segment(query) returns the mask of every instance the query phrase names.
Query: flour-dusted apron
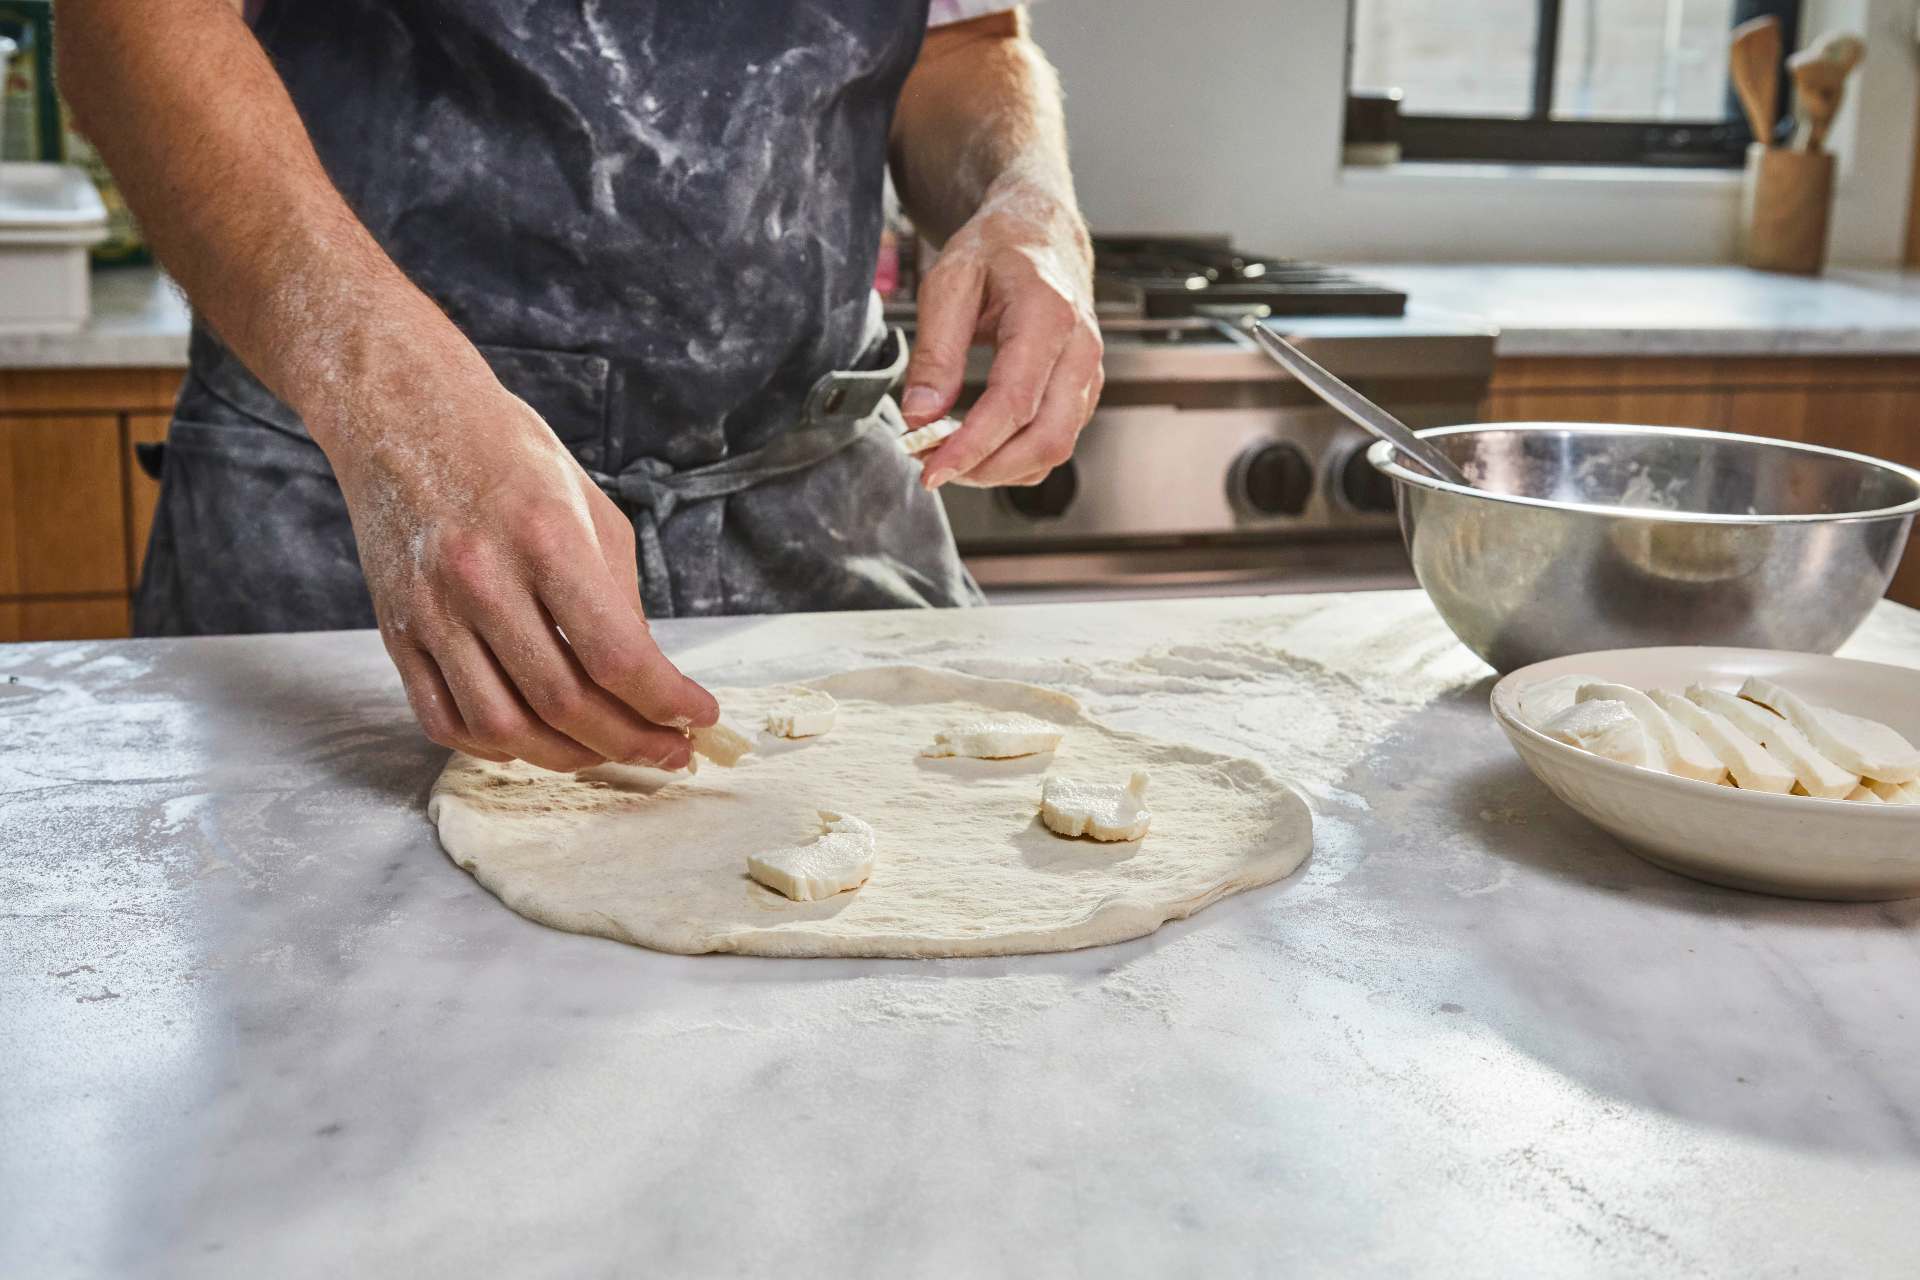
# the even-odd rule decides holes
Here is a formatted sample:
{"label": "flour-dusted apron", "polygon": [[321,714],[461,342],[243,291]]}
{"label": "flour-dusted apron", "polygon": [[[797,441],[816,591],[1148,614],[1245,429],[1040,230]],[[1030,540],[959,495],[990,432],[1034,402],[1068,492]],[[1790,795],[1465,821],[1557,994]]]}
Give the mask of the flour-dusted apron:
{"label": "flour-dusted apron", "polygon": [[[959,563],[942,509],[891,437],[902,428],[890,395],[905,351],[882,327],[871,284],[880,233],[882,176],[893,106],[923,34],[927,0],[268,0],[255,28],[286,83],[332,179],[386,250],[476,343],[504,385],[530,404],[636,524],[642,597],[651,616],[974,603],[979,593]],[[294,413],[265,390],[207,328],[196,326],[187,378],[161,460],[162,492],[136,608],[136,631],[147,635],[360,627],[374,622],[343,499],[326,460]]]}

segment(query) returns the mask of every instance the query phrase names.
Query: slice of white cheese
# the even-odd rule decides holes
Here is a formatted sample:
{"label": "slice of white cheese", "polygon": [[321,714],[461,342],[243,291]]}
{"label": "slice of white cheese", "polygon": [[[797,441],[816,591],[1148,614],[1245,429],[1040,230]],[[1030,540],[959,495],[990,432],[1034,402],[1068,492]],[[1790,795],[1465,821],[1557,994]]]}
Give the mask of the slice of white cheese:
{"label": "slice of white cheese", "polygon": [[1537,730],[1577,702],[1579,689],[1585,685],[1605,682],[1605,678],[1597,675],[1577,673],[1539,682],[1521,689],[1517,697],[1517,714],[1522,723]]}
{"label": "slice of white cheese", "polygon": [[1677,776],[1713,783],[1723,778],[1728,771],[1716,754],[1690,729],[1679,723],[1639,690],[1614,682],[1599,682],[1582,686],[1577,695],[1579,701],[1607,700],[1622,702],[1641,723],[1653,748],[1655,759],[1652,767],[1661,768]]}
{"label": "slice of white cheese", "polygon": [[722,767],[732,767],[754,748],[754,739],[723,718],[713,725],[691,729],[689,735],[693,755],[688,758],[688,773],[697,772],[697,758],[702,755]]}
{"label": "slice of white cheese", "polygon": [[1863,783],[1843,798],[1850,801],[1883,804],[1888,803],[1871,788]]}
{"label": "slice of white cheese", "polygon": [[1791,792],[1796,780],[1794,771],[1720,715],[1667,690],[1650,690],[1647,695],[1677,721],[1694,732],[1727,767],[1735,783],[1743,789],[1774,794]]}
{"label": "slice of white cheese", "polygon": [[1653,747],[1641,722],[1623,702],[1611,700],[1592,700],[1567,707],[1542,725],[1539,730],[1550,738],[1602,757],[1638,767],[1657,768]]}
{"label": "slice of white cheese", "polygon": [[908,454],[915,455],[926,452],[947,439],[959,430],[962,424],[960,419],[948,417],[936,421],[918,429],[904,433],[897,438],[900,445]]}
{"label": "slice of white cheese", "polygon": [[765,724],[766,731],[775,736],[792,739],[819,736],[834,728],[837,714],[837,702],[831,695],[817,689],[797,688],[784,697],[768,712]]}
{"label": "slice of white cheese", "polygon": [[1896,805],[1920,805],[1920,784],[1908,783],[1889,783],[1872,780],[1863,780],[1863,785],[1885,803]]}
{"label": "slice of white cheese", "polygon": [[778,849],[748,858],[748,874],[755,880],[794,901],[814,901],[857,888],[870,878],[875,858],[876,838],[873,829],[864,821],[830,811],[819,810],[823,833],[810,844]]}
{"label": "slice of white cheese", "polygon": [[1029,717],[1012,715],[964,723],[934,734],[934,744],[920,753],[928,757],[948,757],[957,756],[990,759],[1011,758],[1056,750],[1064,738],[1064,732],[1051,724]]}
{"label": "slice of white cheese", "polygon": [[1148,832],[1153,816],[1145,801],[1148,774],[1136,769],[1125,786],[1050,775],[1043,782],[1040,812],[1043,824],[1059,835],[1070,837],[1085,835],[1099,841],[1133,841],[1142,839]]}
{"label": "slice of white cheese", "polygon": [[1806,738],[1787,721],[1755,703],[1718,690],[1694,684],[1685,691],[1690,701],[1718,714],[1794,771],[1799,787],[1810,795],[1822,798],[1844,798],[1858,786],[1861,779],[1820,754]]}
{"label": "slice of white cheese", "polygon": [[1878,722],[1811,704],[1785,688],[1756,677],[1744,681],[1739,696],[1767,707],[1787,720],[1807,738],[1819,752],[1842,767],[1864,777],[1899,784],[1920,778],[1920,752],[1895,730]]}

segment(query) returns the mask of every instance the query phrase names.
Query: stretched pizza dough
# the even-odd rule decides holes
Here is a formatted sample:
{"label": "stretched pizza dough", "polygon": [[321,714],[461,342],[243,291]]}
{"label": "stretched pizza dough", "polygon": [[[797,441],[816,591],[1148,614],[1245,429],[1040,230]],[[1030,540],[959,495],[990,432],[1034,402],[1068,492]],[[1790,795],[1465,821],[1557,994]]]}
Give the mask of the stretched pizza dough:
{"label": "stretched pizza dough", "polygon": [[[540,923],[677,953],[732,952],[768,956],[947,957],[1060,951],[1133,939],[1233,893],[1275,881],[1295,870],[1311,849],[1311,816],[1303,799],[1257,763],[1107,728],[1089,718],[1072,698],[1034,686],[911,667],[858,670],[812,682],[840,704],[834,733],[795,742],[764,735],[738,767],[690,776],[611,764],[573,776],[454,755],[433,789],[428,811],[450,856],[513,910]],[[748,856],[813,838],[821,809],[860,814],[878,834],[874,871],[861,889],[816,901],[792,902],[746,875]],[[1102,778],[1144,769],[1153,777],[1155,823],[1140,842],[1105,844],[1054,835],[1037,817],[1042,778],[1055,767]],[[1007,760],[923,757],[919,752],[939,728],[996,712],[1017,712],[1061,725],[1068,735],[1058,752]],[[714,690],[734,722],[754,725],[788,688]]]}

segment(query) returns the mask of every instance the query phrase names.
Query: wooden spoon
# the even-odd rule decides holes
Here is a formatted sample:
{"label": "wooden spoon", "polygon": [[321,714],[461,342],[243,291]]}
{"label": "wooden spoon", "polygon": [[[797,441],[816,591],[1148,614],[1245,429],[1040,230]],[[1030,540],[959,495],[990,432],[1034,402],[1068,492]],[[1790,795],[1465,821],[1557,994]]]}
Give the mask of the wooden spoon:
{"label": "wooden spoon", "polygon": [[1845,81],[1865,55],[1864,43],[1858,36],[1842,33],[1831,33],[1788,59],[1788,66],[1794,80],[1798,106],[1808,125],[1800,145],[1807,151],[1822,151],[1829,130],[1842,105]]}
{"label": "wooden spoon", "polygon": [[1778,116],[1779,65],[1782,55],[1782,39],[1779,18],[1769,15],[1750,20],[1733,29],[1730,48],[1730,73],[1738,96],[1745,110],[1755,141],[1770,144]]}

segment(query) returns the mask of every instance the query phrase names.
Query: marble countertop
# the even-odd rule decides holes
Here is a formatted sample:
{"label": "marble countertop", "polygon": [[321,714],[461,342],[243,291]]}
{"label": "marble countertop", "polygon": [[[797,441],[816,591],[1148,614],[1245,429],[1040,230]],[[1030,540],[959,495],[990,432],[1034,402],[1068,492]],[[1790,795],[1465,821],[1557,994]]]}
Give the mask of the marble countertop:
{"label": "marble countertop", "polygon": [[0,368],[185,368],[191,315],[184,298],[166,277],[150,267],[95,270],[91,278],[91,316],[85,327],[73,334],[0,334]]}
{"label": "marble countertop", "polygon": [[[1451,640],[1419,593],[1186,601],[1178,611],[1122,604],[659,622],[661,641],[696,676],[736,684],[904,659],[1039,681],[1074,692],[1110,722],[1265,759],[1311,797],[1317,849],[1299,873],[1131,943],[1069,954],[978,961],[840,962],[669,956],[546,929],[513,915],[444,857],[422,811],[445,754],[419,738],[373,633],[0,646],[0,1152],[0,1275],[201,1277],[314,1274],[1244,1275],[1449,1276],[1910,1275],[1920,1239],[1919,903],[1830,906],[1701,886],[1643,863],[1566,810],[1524,772],[1486,712],[1487,670]],[[1920,662],[1920,613],[1883,605],[1846,652],[1891,662]]]}
{"label": "marble countertop", "polygon": [[[1413,314],[1400,321],[1370,318],[1302,321],[1301,332],[1374,336],[1498,327],[1497,355],[1506,356],[1815,356],[1920,355],[1920,273],[1836,269],[1816,279],[1769,275],[1734,266],[1584,266],[1433,264],[1352,264],[1348,269],[1408,291]],[[93,320],[75,335],[0,335],[0,369],[44,367],[173,367],[185,364],[188,311],[180,295],[154,270],[96,271],[93,282]]]}
{"label": "marble countertop", "polygon": [[1851,356],[1920,354],[1920,272],[1835,269],[1815,278],[1767,274],[1732,265],[1704,266],[1368,264],[1349,269],[1404,290],[1424,304],[1483,320],[1500,330],[1495,352],[1502,357]]}

